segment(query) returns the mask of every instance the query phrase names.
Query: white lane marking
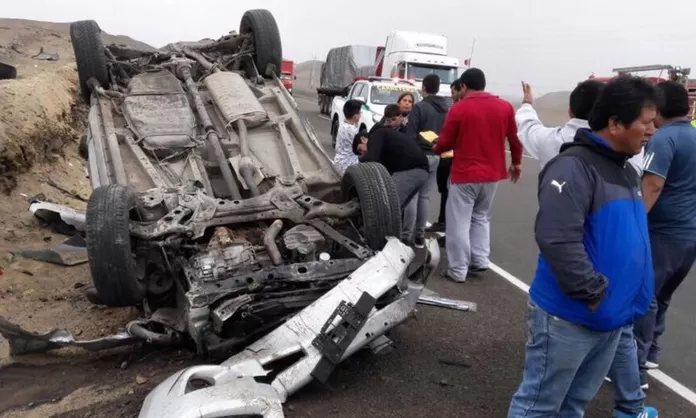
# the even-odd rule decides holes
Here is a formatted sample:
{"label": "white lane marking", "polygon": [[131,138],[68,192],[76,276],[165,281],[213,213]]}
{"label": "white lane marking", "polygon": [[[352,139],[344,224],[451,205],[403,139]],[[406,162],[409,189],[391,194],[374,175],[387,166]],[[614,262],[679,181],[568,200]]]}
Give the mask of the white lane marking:
{"label": "white lane marking", "polygon": [[[663,372],[659,370],[649,370],[648,373],[656,380],[692,404],[696,406],[696,393]],[[493,263],[490,263],[490,269],[519,289],[526,293],[529,293],[529,285],[528,285],[505,270]]]}
{"label": "white lane marking", "polygon": [[332,121],[331,120],[328,116],[322,115],[321,114],[317,116],[320,118],[328,121]]}

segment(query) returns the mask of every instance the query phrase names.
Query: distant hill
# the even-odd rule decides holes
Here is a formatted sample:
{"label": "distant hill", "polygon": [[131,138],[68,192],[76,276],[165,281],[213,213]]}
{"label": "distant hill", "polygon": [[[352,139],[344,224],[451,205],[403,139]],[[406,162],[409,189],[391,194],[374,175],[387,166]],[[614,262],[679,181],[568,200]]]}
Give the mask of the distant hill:
{"label": "distant hill", "polygon": [[569,100],[570,91],[557,91],[545,94],[539,97],[534,100],[536,107],[548,109],[555,108],[567,109]]}
{"label": "distant hill", "polygon": [[296,90],[308,93],[316,93],[316,88],[319,87],[320,81],[321,67],[324,61],[315,60],[311,60],[296,64],[295,72],[297,77],[294,88]]}

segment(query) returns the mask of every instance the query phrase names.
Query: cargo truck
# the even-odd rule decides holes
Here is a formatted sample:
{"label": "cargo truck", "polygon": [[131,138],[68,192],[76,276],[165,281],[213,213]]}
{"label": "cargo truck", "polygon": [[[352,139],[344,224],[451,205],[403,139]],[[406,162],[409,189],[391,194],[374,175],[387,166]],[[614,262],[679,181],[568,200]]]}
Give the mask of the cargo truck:
{"label": "cargo truck", "polygon": [[295,69],[295,65],[294,61],[290,60],[284,59],[281,65],[281,70],[280,79],[282,83],[291,95],[293,92],[293,81],[296,80]]}

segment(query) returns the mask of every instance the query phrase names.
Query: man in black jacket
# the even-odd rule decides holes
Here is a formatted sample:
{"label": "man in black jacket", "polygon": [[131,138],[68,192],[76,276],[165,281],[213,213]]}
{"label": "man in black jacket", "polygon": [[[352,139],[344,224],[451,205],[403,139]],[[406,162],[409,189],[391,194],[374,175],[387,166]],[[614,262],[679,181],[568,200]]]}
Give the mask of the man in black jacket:
{"label": "man in black jacket", "polygon": [[417,201],[411,202],[404,215],[404,234],[408,237],[412,235],[416,246],[421,247],[424,243],[424,237],[429,209],[430,198],[436,187],[436,174],[440,157],[432,150],[432,144],[421,137],[419,133],[431,131],[439,135],[449,108],[445,98],[437,95],[440,88],[440,77],[434,74],[430,74],[423,78],[421,92],[423,99],[414,106],[409,115],[405,134],[419,145],[427,157],[429,165],[429,176],[425,188],[419,193]]}
{"label": "man in black jacket", "polygon": [[[428,160],[416,142],[411,140],[402,133],[395,129],[401,124],[403,118],[397,105],[388,105],[385,109],[384,120],[374,125],[370,132],[361,131],[355,137],[353,143],[353,150],[355,154],[361,156],[361,162],[374,162],[381,163],[393,177],[403,210],[425,186],[429,176],[429,169]],[[408,242],[411,237],[403,236],[404,241]]]}

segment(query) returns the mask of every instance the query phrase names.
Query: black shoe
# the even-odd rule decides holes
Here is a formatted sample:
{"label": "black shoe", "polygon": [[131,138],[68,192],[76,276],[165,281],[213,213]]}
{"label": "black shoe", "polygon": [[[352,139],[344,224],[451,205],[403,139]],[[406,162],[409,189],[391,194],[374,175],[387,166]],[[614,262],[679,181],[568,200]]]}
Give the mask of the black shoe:
{"label": "black shoe", "polygon": [[417,248],[423,248],[425,245],[425,238],[423,237],[415,237],[414,240],[414,246]]}
{"label": "black shoe", "polygon": [[478,273],[482,273],[488,270],[489,268],[490,267],[473,266],[469,266],[468,271],[470,273],[474,273],[474,274]]}

